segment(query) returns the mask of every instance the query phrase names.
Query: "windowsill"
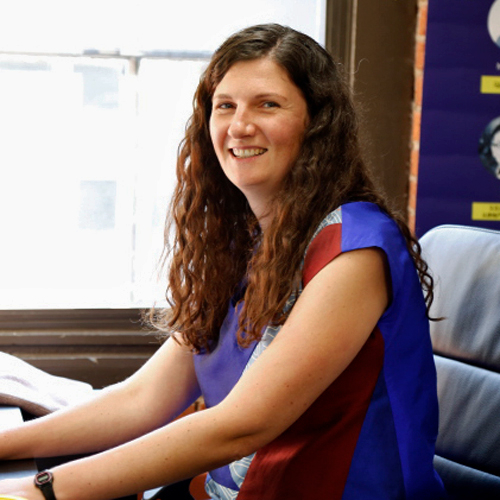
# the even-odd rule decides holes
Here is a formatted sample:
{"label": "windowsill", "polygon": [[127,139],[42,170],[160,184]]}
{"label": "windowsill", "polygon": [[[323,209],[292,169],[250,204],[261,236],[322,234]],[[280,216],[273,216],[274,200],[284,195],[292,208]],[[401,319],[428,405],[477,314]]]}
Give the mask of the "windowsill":
{"label": "windowsill", "polygon": [[160,343],[155,333],[147,330],[142,323],[140,310],[55,310],[21,311],[0,311],[0,351],[14,355],[41,369],[54,375],[81,380],[92,384],[96,389],[121,381],[140,368],[159,347]]}
{"label": "windowsill", "polygon": [[37,310],[0,310],[0,330],[10,329],[39,330],[68,328],[101,329],[115,328],[126,330],[141,330],[141,322],[142,310],[138,309],[39,309]]}

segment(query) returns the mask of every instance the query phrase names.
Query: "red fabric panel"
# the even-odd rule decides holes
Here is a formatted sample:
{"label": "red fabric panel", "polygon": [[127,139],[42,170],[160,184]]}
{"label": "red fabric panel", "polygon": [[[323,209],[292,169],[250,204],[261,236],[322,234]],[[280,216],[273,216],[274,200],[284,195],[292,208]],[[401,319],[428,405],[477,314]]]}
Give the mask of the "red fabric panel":
{"label": "red fabric panel", "polygon": [[[305,500],[318,499],[341,500],[360,431],[379,375],[383,365],[384,342],[381,334],[377,328],[371,335],[357,356],[345,370],[297,421],[279,437],[257,452],[252,462],[238,496],[238,500]],[[313,241],[308,249],[303,270],[303,282],[304,286],[327,264],[341,253],[342,224],[332,224],[323,229]]]}
{"label": "red fabric panel", "polygon": [[257,452],[252,462],[238,496],[238,500],[305,500],[318,499],[341,500],[358,437],[379,375],[382,368],[384,353],[384,341],[380,332],[377,328],[371,335],[357,356],[347,368],[297,421],[280,436]]}
{"label": "red fabric panel", "polygon": [[303,275],[303,286],[305,287],[310,280],[326,265],[338,255],[341,253],[341,247],[342,225],[338,223],[327,226],[321,230],[319,234],[315,237],[308,248],[304,264]]}

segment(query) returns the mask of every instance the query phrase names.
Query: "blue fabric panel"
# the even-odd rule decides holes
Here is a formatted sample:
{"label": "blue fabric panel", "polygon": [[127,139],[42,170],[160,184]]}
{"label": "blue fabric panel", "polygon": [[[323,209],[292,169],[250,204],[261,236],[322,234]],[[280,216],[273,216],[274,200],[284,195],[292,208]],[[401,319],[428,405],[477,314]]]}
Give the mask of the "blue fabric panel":
{"label": "blue fabric panel", "polygon": [[381,372],[368,409],[353,457],[342,500],[357,500],[367,498],[371,500],[400,500],[405,498],[405,491],[400,459],[397,451],[398,447],[391,409],[384,378],[383,372]]}
{"label": "blue fabric panel", "polygon": [[[207,407],[209,408],[216,405],[222,401],[237,383],[256,345],[256,341],[247,349],[242,348],[238,345],[235,333],[238,329],[238,310],[234,306],[233,302],[231,302],[228,313],[221,328],[220,337],[217,347],[212,352],[195,355],[194,360],[195,368],[202,393]],[[210,474],[215,481],[222,485],[235,490],[239,489],[230,474],[229,466],[225,466],[211,471]]]}
{"label": "blue fabric panel", "polygon": [[221,328],[220,337],[217,347],[209,353],[194,355],[194,364],[206,406],[211,407],[219,403],[227,396],[239,379],[255,347],[255,341],[248,349],[243,349],[238,345],[235,333],[238,329],[238,313],[241,306],[236,309],[231,306]]}
{"label": "blue fabric panel", "polygon": [[[443,498],[444,488],[432,465],[435,450],[434,445],[438,430],[438,405],[436,389],[436,372],[422,292],[413,262],[408,255],[405,241],[394,222],[389,217],[380,217],[380,210],[376,205],[362,202],[346,204],[342,207],[343,225],[342,251],[368,247],[379,247],[385,252],[390,266],[393,301],[378,323],[385,342],[384,369],[385,382],[391,407],[405,485],[407,500]],[[363,220],[363,231],[359,230],[359,222]]]}

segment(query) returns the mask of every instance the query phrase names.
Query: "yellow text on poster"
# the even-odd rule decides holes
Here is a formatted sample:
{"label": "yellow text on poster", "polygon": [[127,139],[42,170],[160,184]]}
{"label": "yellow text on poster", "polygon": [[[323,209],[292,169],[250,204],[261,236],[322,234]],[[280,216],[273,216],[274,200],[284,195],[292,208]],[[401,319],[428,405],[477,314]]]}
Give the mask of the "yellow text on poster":
{"label": "yellow text on poster", "polygon": [[500,203],[474,202],[472,204],[472,220],[495,221],[500,221]]}
{"label": "yellow text on poster", "polygon": [[500,94],[500,76],[496,76],[483,75],[481,78],[481,93],[486,94]]}

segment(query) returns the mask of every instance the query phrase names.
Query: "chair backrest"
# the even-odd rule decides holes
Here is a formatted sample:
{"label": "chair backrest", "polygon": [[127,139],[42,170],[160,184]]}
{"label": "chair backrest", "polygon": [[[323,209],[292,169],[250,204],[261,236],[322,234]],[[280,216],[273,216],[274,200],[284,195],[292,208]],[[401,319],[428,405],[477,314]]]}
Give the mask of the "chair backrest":
{"label": "chair backrest", "polygon": [[423,253],[436,282],[435,299],[430,312],[433,317],[445,317],[443,321],[431,322],[431,334],[438,377],[438,394],[440,406],[440,421],[435,464],[449,492],[459,499],[500,499],[500,232],[473,227],[445,225],[432,229],[421,238]]}

